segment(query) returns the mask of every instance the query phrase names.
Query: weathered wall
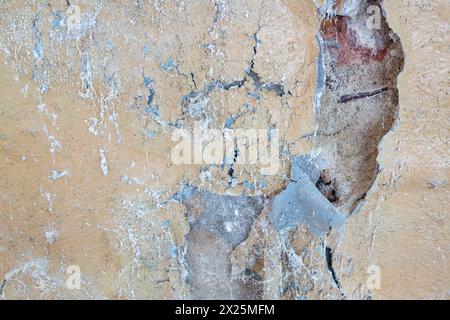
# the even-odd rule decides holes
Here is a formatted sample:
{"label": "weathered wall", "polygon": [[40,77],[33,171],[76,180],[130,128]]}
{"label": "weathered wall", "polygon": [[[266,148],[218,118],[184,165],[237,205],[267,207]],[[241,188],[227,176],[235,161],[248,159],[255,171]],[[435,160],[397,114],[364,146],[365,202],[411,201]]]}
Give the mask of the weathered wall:
{"label": "weathered wall", "polygon": [[385,1],[384,6],[389,24],[400,37],[405,56],[405,66],[398,79],[399,99],[399,122],[381,143],[379,157],[380,173],[364,205],[359,212],[347,221],[343,242],[339,251],[342,255],[340,265],[343,275],[346,265],[353,265],[353,272],[343,282],[345,290],[356,298],[361,297],[371,265],[378,265],[381,277],[381,288],[372,292],[374,299],[414,298],[419,299],[448,299],[450,283],[449,267],[450,263],[450,227],[448,219],[449,191],[449,138],[448,125],[450,117],[448,92],[449,82],[449,22],[450,6],[448,1]]}
{"label": "weathered wall", "polygon": [[[0,297],[5,299],[70,298],[140,299],[221,298],[330,299],[349,298],[448,298],[449,283],[448,164],[448,4],[443,1],[387,1],[383,6],[387,19],[379,30],[365,29],[366,7],[379,1],[305,1],[283,0],[247,1],[0,1],[0,175]],[[267,175],[267,164],[240,163],[241,150],[238,145],[224,151],[225,164],[174,164],[172,135],[180,129],[200,132],[192,141],[209,141],[215,129],[261,129],[268,141],[279,137],[278,169]],[[67,288],[68,266],[81,268],[81,289]],[[379,267],[382,288],[370,289],[367,285],[369,267]]]}
{"label": "weathered wall", "polygon": [[[232,173],[229,166],[175,165],[171,162],[172,134],[176,128],[193,129],[196,120],[202,125],[201,137],[207,138],[209,129],[228,127],[265,129],[279,128],[284,153],[309,151],[310,142],[301,136],[313,130],[313,104],[317,48],[315,38],[316,22],[314,4],[276,1],[172,1],[70,1],[80,9],[79,19],[64,1],[2,1],[0,42],[2,55],[0,96],[1,168],[1,216],[0,235],[2,298],[178,298],[191,296],[185,283],[184,244],[189,228],[184,206],[172,197],[187,183],[223,194],[269,194],[282,188],[287,161],[282,161],[279,172],[268,179],[261,176],[259,166],[234,164]],[[79,265],[82,276],[81,290],[68,290],[65,285],[69,265]]]}

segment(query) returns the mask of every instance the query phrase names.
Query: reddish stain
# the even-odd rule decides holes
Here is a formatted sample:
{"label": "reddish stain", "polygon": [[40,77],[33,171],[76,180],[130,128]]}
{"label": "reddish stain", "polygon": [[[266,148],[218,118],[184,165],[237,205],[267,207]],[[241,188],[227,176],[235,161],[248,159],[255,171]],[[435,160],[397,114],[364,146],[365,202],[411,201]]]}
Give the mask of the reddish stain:
{"label": "reddish stain", "polygon": [[331,18],[322,20],[321,23],[320,30],[322,37],[325,41],[328,48],[332,55],[334,55],[338,66],[356,64],[366,64],[370,62],[380,62],[388,55],[388,48],[386,47],[374,49],[361,46],[357,43],[357,38],[353,31],[349,28],[347,21],[351,18],[344,16],[336,16]]}

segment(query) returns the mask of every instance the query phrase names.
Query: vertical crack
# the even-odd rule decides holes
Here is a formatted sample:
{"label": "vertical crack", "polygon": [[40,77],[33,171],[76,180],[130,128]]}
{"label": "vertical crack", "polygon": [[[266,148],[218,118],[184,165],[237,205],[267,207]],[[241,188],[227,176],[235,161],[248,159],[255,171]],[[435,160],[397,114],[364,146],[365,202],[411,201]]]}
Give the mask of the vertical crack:
{"label": "vertical crack", "polygon": [[6,277],[4,280],[3,278],[2,284],[0,286],[0,297],[3,296],[3,292],[5,287],[7,283]]}
{"label": "vertical crack", "polygon": [[342,298],[345,298],[345,296],[342,291],[340,282],[336,273],[333,266],[333,252],[331,248],[327,246],[325,247],[325,251],[327,267],[332,276],[333,281],[338,289]]}
{"label": "vertical crack", "polygon": [[258,25],[257,29],[253,35],[253,40],[254,38],[255,43],[253,47],[253,57],[251,61],[250,67],[250,71],[253,71],[255,65],[257,53],[260,42],[258,38],[258,33],[260,32],[261,28],[260,22],[261,18],[261,16],[260,14],[258,21],[257,25]]}
{"label": "vertical crack", "polygon": [[326,257],[327,267],[331,274],[334,282],[339,289],[340,289],[340,283],[337,277],[333,267],[333,255],[332,251],[330,247],[326,247],[325,250]]}

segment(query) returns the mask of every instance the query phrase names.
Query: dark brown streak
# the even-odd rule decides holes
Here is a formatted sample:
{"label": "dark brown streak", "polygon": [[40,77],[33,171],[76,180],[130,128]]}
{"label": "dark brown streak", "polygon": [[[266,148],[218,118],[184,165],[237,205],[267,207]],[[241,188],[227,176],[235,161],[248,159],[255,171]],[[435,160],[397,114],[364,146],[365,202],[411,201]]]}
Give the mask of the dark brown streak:
{"label": "dark brown streak", "polygon": [[388,87],[384,87],[384,88],[376,90],[354,94],[340,96],[339,103],[346,103],[346,102],[358,99],[366,98],[386,92],[388,89]]}

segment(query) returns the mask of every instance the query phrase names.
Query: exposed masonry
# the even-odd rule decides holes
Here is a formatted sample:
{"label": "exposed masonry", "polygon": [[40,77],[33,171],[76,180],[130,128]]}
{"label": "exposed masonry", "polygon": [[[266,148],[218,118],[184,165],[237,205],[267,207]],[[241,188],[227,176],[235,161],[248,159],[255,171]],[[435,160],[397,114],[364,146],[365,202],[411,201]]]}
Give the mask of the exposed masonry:
{"label": "exposed masonry", "polygon": [[[265,206],[269,208],[269,220],[288,244],[299,223],[306,224],[314,236],[325,240],[333,229],[342,226],[347,215],[351,214],[364,199],[377,174],[376,160],[379,142],[391,128],[397,118],[398,96],[396,81],[403,65],[403,55],[399,39],[388,26],[385,18],[381,17],[381,29],[370,30],[366,24],[368,17],[366,9],[370,4],[381,8],[381,1],[365,0],[346,9],[347,2],[329,0],[319,11],[321,21],[318,36],[320,55],[318,59],[318,76],[316,110],[316,129],[312,137],[315,146],[312,157],[292,157],[290,182],[285,189],[270,199],[255,197],[219,195],[189,187],[184,188],[179,199],[185,206],[191,229],[186,237],[188,272],[193,298],[236,298],[253,299],[262,297],[264,276],[247,268],[250,281],[243,282],[243,274],[232,274],[233,267],[228,258],[236,247],[249,236],[250,229]],[[256,92],[263,90],[273,91],[279,98],[287,94],[282,83],[264,83],[253,69],[259,46],[258,34],[260,26],[258,21],[258,28],[254,35],[253,58],[243,79],[227,83],[216,81],[204,87],[203,91],[193,91],[183,98],[184,111],[193,117],[204,116],[209,93],[216,89],[228,90],[242,87],[246,82],[251,80]],[[339,271],[335,269],[333,252],[337,242],[331,239],[327,245],[321,242],[324,267],[330,274],[330,281],[338,290],[340,298],[347,298],[341,287]],[[293,291],[296,298],[302,290],[299,285],[288,280],[296,268],[292,265],[290,249],[286,247],[281,253],[284,277],[280,289],[283,295]],[[232,178],[235,170],[230,166],[228,174]],[[216,16],[219,9],[216,4]]]}

